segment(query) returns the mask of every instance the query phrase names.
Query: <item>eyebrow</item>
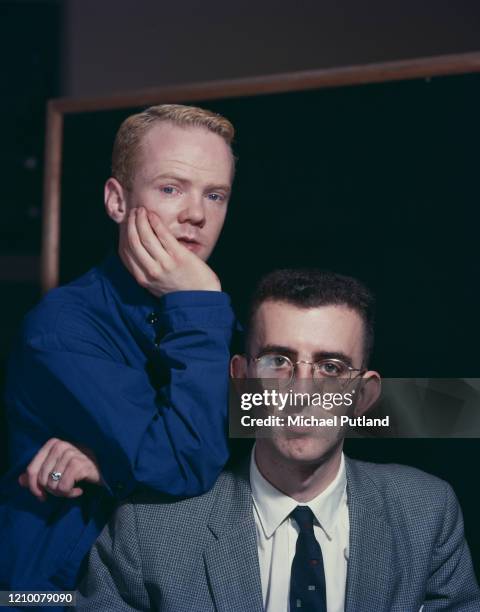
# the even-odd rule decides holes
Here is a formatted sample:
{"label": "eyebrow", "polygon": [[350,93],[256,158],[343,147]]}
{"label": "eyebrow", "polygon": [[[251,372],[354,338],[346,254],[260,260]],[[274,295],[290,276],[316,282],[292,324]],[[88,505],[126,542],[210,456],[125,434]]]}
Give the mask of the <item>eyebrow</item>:
{"label": "eyebrow", "polygon": [[[274,353],[283,355],[290,358],[294,361],[298,359],[298,351],[287,346],[273,344],[269,344],[262,347],[258,353],[258,357],[266,354],[270,354]],[[352,366],[352,358],[345,353],[340,351],[316,351],[313,355],[313,360],[314,362],[326,359],[337,359],[342,361],[347,365]]]}
{"label": "eyebrow", "polygon": [[173,172],[169,172],[167,173],[161,173],[156,175],[152,178],[152,182],[156,181],[160,179],[168,179],[175,180],[180,182],[189,184],[191,181],[185,177],[183,177],[179,174],[171,173]]}
{"label": "eyebrow", "polygon": [[346,354],[342,352],[334,351],[320,351],[314,353],[314,361],[318,361],[324,359],[337,359],[343,362],[347,365],[352,366],[352,361],[351,357]]}
{"label": "eyebrow", "polygon": [[[159,180],[173,180],[187,185],[191,185],[192,183],[189,179],[178,174],[173,173],[161,173],[155,176],[151,181],[153,183]],[[221,185],[211,184],[206,187],[205,191],[215,191],[220,190],[226,192],[227,194],[231,192],[231,187],[228,185],[219,184]]]}
{"label": "eyebrow", "polygon": [[275,353],[294,358],[298,358],[298,352],[295,350],[283,345],[267,344],[260,349],[258,353],[258,357],[267,354]]}

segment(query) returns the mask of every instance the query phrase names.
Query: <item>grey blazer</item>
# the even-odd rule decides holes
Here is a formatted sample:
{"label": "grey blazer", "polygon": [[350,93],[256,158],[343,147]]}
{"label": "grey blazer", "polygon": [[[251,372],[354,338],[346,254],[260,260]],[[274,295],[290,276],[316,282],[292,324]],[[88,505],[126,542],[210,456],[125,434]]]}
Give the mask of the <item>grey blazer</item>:
{"label": "grey blazer", "polygon": [[[90,554],[88,573],[78,592],[77,609],[94,611],[159,610],[166,612],[263,612],[262,595],[248,468],[245,464],[239,472],[224,471],[211,491],[199,497],[172,502],[153,494],[139,495],[123,504],[100,536]],[[474,575],[469,551],[464,536],[461,512],[454,494],[447,483],[415,469],[397,465],[370,464],[347,459],[347,484],[350,527],[350,554],[348,563],[345,612],[411,612],[439,610],[480,612],[480,592]]]}

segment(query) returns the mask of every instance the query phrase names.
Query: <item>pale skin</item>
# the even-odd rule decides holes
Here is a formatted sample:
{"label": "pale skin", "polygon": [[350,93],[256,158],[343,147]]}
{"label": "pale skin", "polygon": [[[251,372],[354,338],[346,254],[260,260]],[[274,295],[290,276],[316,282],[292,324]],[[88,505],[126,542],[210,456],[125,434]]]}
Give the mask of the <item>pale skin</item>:
{"label": "pale skin", "polygon": [[[44,502],[47,498],[47,492],[53,495],[71,498],[75,498],[83,495],[83,489],[76,484],[82,481],[99,485],[103,483],[99,467],[92,452],[86,449],[56,438],[52,438],[41,448],[27,467],[25,472],[20,475],[19,482],[23,487],[28,487],[31,493]],[[62,474],[62,478],[57,481],[50,479],[50,473],[55,470]]]}
{"label": "pale skin", "polygon": [[[344,354],[352,367],[363,368],[363,323],[361,317],[354,310],[342,305],[323,306],[305,309],[283,302],[267,300],[261,305],[256,314],[249,355],[255,357],[271,347],[282,347],[289,350],[296,360],[313,361],[318,360],[318,355]],[[294,429],[281,428],[270,437],[257,438],[255,449],[255,458],[260,472],[276,488],[301,503],[307,503],[321,493],[334,479],[340,466],[344,432],[333,438],[321,437],[305,428]],[[354,417],[366,413],[379,397],[381,385],[379,373],[368,369],[362,375],[360,390],[354,409]],[[233,378],[256,378],[255,362],[237,354],[231,361],[231,374]],[[302,363],[297,366],[296,379],[307,379],[311,377],[311,366]]]}
{"label": "pale skin", "polygon": [[[220,281],[212,269],[205,263],[217,241],[224,223],[233,179],[233,156],[227,143],[218,135],[199,127],[179,127],[167,122],[159,122],[151,127],[143,137],[130,186],[123,185],[113,176],[106,181],[104,195],[106,212],[119,226],[119,257],[138,284],[158,298],[170,292],[189,290],[222,291]],[[42,502],[46,499],[46,493],[71,498],[83,495],[78,483],[84,481],[99,485],[103,483],[99,467],[92,452],[65,441],[51,439],[38,451],[18,481]],[[62,472],[59,482],[49,478],[52,471]]]}
{"label": "pale skin", "polygon": [[119,255],[139,284],[158,297],[173,291],[186,290],[221,290],[220,283],[216,275],[205,262],[214,248],[224,223],[232,180],[232,156],[228,145],[217,135],[200,128],[182,128],[166,123],[160,123],[150,129],[144,137],[135,173],[130,188],[123,187],[113,176],[105,184],[105,206],[110,217],[120,225]]}

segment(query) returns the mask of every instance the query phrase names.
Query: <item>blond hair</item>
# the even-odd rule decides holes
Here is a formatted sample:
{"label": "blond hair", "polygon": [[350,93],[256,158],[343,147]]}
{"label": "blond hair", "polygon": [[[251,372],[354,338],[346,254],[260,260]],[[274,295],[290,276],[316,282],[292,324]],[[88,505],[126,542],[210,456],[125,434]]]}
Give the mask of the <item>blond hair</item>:
{"label": "blond hair", "polygon": [[[123,121],[116,135],[112,155],[112,175],[127,189],[131,188],[137,158],[143,137],[152,126],[159,122],[168,122],[181,127],[200,127],[218,135],[225,141],[231,150],[231,145],[234,135],[234,127],[227,119],[206,109],[190,106],[174,104],[163,104],[150,107],[142,112],[130,116]],[[235,158],[232,151],[232,167]]]}

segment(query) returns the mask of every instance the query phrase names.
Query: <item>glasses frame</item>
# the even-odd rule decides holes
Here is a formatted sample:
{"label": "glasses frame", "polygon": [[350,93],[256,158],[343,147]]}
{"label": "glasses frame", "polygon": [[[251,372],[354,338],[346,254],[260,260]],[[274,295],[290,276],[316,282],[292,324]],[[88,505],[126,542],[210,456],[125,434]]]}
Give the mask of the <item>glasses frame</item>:
{"label": "glasses frame", "polygon": [[[329,377],[327,376],[319,378],[315,378],[314,373],[321,363],[328,361],[333,363],[340,364],[349,371],[351,377],[346,381],[345,388],[349,386],[353,382],[369,370],[366,368],[355,368],[346,364],[344,361],[336,358],[327,358],[317,361],[299,360],[294,362],[292,359],[287,356],[280,353],[266,353],[256,357],[246,354],[247,359],[258,363],[262,357],[267,355],[281,357],[289,362],[292,367],[292,373],[286,385],[290,385],[295,379],[297,366],[300,364],[306,364],[311,366],[311,377],[315,385],[320,380],[330,379],[334,380],[343,378],[333,376]],[[352,371],[358,373],[354,376],[351,376]]]}

